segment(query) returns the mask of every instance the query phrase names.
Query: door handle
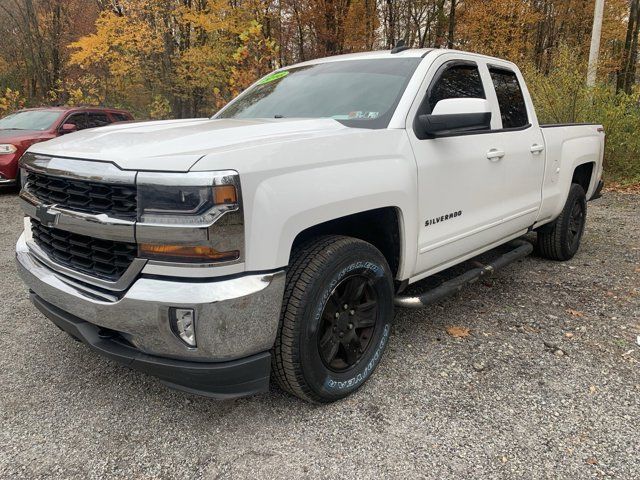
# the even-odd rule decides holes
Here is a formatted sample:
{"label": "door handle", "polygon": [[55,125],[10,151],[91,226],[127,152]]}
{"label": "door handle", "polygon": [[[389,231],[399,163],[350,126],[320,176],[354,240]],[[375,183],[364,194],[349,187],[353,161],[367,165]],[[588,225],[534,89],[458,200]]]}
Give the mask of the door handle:
{"label": "door handle", "polygon": [[538,154],[545,150],[543,145],[533,144],[530,149],[531,153],[536,154]]}
{"label": "door handle", "polygon": [[494,148],[489,150],[486,154],[487,159],[492,160],[497,160],[502,158],[505,156],[505,152],[503,150],[499,150]]}

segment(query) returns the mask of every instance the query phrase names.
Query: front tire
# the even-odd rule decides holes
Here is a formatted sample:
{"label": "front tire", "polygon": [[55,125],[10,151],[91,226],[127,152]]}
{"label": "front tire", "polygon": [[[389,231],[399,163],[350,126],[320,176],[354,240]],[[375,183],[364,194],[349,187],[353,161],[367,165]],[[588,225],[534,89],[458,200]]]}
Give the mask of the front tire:
{"label": "front tire", "polygon": [[282,389],[307,401],[327,403],[346,397],[361,387],[377,367],[388,340],[393,316],[393,284],[391,271],[383,255],[372,245],[354,238],[339,236],[323,236],[306,243],[295,250],[288,273],[280,324],[273,354],[272,369],[275,378]]}
{"label": "front tire", "polygon": [[583,234],[586,222],[587,208],[586,195],[582,185],[572,184],[564,207],[559,217],[552,223],[541,227],[537,233],[537,253],[544,258],[559,261],[565,261],[571,259],[578,251]]}

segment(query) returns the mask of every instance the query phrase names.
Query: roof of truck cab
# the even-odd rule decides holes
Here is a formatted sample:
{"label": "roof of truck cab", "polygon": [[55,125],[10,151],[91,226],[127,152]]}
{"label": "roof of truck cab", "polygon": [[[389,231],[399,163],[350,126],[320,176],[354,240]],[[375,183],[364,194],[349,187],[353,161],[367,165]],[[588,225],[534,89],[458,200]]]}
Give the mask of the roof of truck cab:
{"label": "roof of truck cab", "polygon": [[317,64],[351,60],[374,59],[397,58],[424,58],[429,52],[448,53],[455,53],[472,55],[489,60],[509,63],[513,63],[506,60],[477,53],[467,51],[452,49],[426,48],[420,49],[408,49],[395,53],[391,53],[391,50],[385,50],[366,52],[338,55],[314,59],[281,68],[286,69]]}
{"label": "roof of truck cab", "polygon": [[395,53],[391,53],[391,50],[385,50],[345,54],[313,59],[285,67],[287,68],[291,68],[309,65],[339,61],[369,59],[400,58],[421,58],[431,51],[436,50],[431,48],[426,48],[422,49],[408,49]]}

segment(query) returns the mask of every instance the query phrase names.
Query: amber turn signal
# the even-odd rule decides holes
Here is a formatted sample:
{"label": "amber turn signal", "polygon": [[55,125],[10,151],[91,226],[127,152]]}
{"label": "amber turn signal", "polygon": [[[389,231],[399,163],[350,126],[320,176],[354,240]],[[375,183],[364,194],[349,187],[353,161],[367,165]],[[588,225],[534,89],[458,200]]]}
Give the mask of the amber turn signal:
{"label": "amber turn signal", "polygon": [[237,260],[240,252],[236,250],[232,251],[220,252],[211,247],[205,246],[158,245],[152,244],[139,244],[139,251],[141,257],[160,260],[183,262],[219,262]]}
{"label": "amber turn signal", "polygon": [[237,204],[237,193],[235,187],[232,185],[217,185],[213,187],[214,198],[214,202],[216,205],[233,204]]}

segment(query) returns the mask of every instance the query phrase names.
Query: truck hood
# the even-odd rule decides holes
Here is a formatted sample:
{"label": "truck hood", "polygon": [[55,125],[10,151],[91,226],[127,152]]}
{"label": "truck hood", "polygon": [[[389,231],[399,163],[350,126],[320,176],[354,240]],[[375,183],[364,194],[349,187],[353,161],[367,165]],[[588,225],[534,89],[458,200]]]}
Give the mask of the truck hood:
{"label": "truck hood", "polygon": [[54,156],[112,162],[123,169],[186,172],[203,156],[230,150],[246,148],[256,144],[287,142],[346,129],[343,125],[332,119],[191,119],[118,124],[69,134],[31,147],[28,152]]}

